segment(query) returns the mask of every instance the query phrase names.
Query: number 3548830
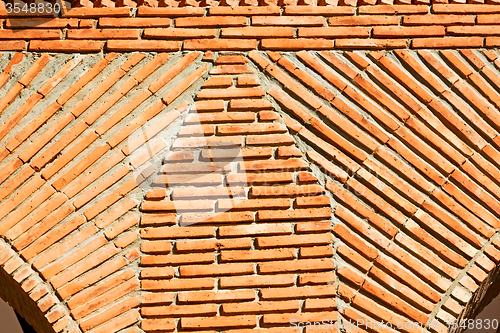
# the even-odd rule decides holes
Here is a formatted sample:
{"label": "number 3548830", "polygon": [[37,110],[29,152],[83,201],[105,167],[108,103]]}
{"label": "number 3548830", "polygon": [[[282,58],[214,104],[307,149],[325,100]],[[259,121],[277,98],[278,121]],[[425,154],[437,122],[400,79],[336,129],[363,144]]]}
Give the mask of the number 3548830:
{"label": "number 3548830", "polygon": [[53,13],[58,14],[61,10],[61,6],[57,3],[54,4],[50,3],[32,3],[28,4],[26,3],[22,5],[17,3],[11,4],[13,3],[8,3],[5,5],[7,14],[34,14],[32,15],[41,14]]}

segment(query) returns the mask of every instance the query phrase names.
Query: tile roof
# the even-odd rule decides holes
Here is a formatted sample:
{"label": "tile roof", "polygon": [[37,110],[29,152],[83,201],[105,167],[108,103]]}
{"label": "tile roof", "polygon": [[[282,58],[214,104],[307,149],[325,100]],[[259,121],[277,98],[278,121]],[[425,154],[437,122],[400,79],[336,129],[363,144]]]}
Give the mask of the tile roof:
{"label": "tile roof", "polygon": [[[339,51],[219,53],[207,52],[164,53],[44,54],[4,52],[0,60],[0,141],[0,201],[0,263],[31,299],[30,310],[37,306],[57,332],[139,332],[171,331],[228,332],[293,332],[289,321],[342,321],[349,331],[364,331],[359,327],[348,327],[349,320],[369,318],[394,324],[407,321],[440,323],[430,331],[444,332],[446,319],[456,319],[499,261],[499,199],[500,62],[497,50],[456,50]],[[403,331],[416,332],[418,328],[404,327]]]}

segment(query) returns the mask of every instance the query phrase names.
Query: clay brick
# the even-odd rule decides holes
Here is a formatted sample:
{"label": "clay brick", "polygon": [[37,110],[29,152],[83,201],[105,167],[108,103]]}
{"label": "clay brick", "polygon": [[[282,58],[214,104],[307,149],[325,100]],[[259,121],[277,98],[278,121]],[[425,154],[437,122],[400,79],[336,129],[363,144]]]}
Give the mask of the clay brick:
{"label": "clay brick", "polygon": [[123,28],[138,27],[142,28],[163,27],[170,27],[170,19],[156,17],[154,18],[138,18],[140,17],[132,18],[120,18],[104,17],[100,17],[99,20],[98,27],[103,28]]}
{"label": "clay brick", "polygon": [[[97,237],[85,245],[81,247],[71,254],[71,256],[61,258],[60,257],[58,261],[42,270],[41,273],[45,278],[49,278],[64,270],[65,268],[70,266],[104,245],[106,241],[103,237]],[[77,241],[73,240],[76,245],[84,240],[77,239]],[[38,265],[41,265],[40,260]]]}
{"label": "clay brick", "polygon": [[355,49],[363,48],[372,49],[383,49],[402,48],[406,48],[407,44],[405,40],[391,39],[340,39],[336,41],[336,48]]}
{"label": "clay brick", "polygon": [[478,267],[477,266],[473,266],[469,269],[468,274],[472,276],[473,279],[479,284],[481,284],[487,277],[487,273],[486,273]]}
{"label": "clay brick", "polygon": [[[227,89],[205,89],[200,91],[197,95],[197,99],[221,99],[244,98],[256,98],[264,96],[265,92],[259,88],[229,88]],[[237,115],[232,113],[226,117]],[[198,116],[201,117],[206,115],[204,113]],[[217,114],[218,116],[222,116],[221,114]]]}
{"label": "clay brick", "polygon": [[[306,299],[304,305],[304,310],[308,311],[327,310],[332,310],[336,309],[336,300],[334,299]],[[331,319],[333,318],[328,318]]]}
{"label": "clay brick", "polygon": [[[155,292],[143,292],[141,296],[141,303],[144,304],[148,305],[159,304],[169,304],[173,302],[174,293],[170,292],[157,293]],[[145,306],[143,309],[146,308]]]}
{"label": "clay brick", "polygon": [[323,26],[323,17],[319,16],[283,16],[279,17],[271,16],[252,16],[252,25],[255,26],[317,26]]}
{"label": "clay brick", "polygon": [[219,149],[215,148],[208,150],[202,150],[201,160],[206,160],[213,161],[223,159],[229,159],[233,160],[236,156],[240,157],[244,159],[251,159],[256,158],[265,159],[269,158],[273,155],[271,147],[247,147],[249,148],[233,149]]}
{"label": "clay brick", "polygon": [[314,235],[298,235],[282,236],[260,237],[257,238],[257,244],[259,248],[287,247],[298,246],[312,246],[317,245],[330,244],[332,240],[331,234],[318,234]]}
{"label": "clay brick", "polygon": [[285,286],[293,286],[295,279],[293,274],[289,274],[287,275],[281,275],[261,276],[263,275],[247,276],[221,277],[220,280],[220,288],[249,287],[262,287]]}
{"label": "clay brick", "polygon": [[109,240],[114,238],[123,233],[128,229],[136,225],[139,221],[139,217],[136,215],[130,215],[125,218],[119,222],[110,227],[107,228],[104,233],[107,239]]}
{"label": "clay brick", "polygon": [[298,176],[299,183],[314,183],[319,180],[318,179],[318,178],[311,173],[309,172],[300,172]]}
{"label": "clay brick", "polygon": [[257,100],[253,99],[233,99],[229,101],[229,106],[228,110],[233,112],[234,111],[252,111],[269,110],[273,110],[274,107],[269,101],[262,99]]}
{"label": "clay brick", "polygon": [[[233,85],[233,80],[231,77],[227,76],[223,76],[221,77],[210,77],[207,81],[206,80],[202,86],[202,88],[224,87],[225,88],[229,87]],[[223,101],[214,101],[215,103],[213,104],[218,104]],[[212,101],[208,101],[208,105],[210,108],[210,102]],[[221,110],[220,106],[219,108],[214,108],[217,110]],[[222,104],[222,110],[224,110],[224,105]],[[200,103],[206,103],[206,101],[202,102],[197,102]],[[197,108],[196,111],[198,111]]]}
{"label": "clay brick", "polygon": [[29,44],[29,51],[38,52],[64,52],[68,53],[72,52],[85,53],[100,52],[103,48],[104,42],[89,40],[60,40],[56,41],[44,40],[32,40]]}
{"label": "clay brick", "polygon": [[181,277],[204,276],[218,276],[237,275],[254,274],[254,269],[253,264],[249,263],[234,263],[230,264],[206,265],[198,265],[184,266],[179,268],[180,275]]}
{"label": "clay brick", "polygon": [[214,207],[214,202],[211,200],[192,200],[180,201],[182,200],[172,201],[163,200],[161,201],[146,201],[141,204],[141,211],[147,212],[150,211],[177,211],[178,213],[185,212],[201,210],[202,211],[212,211]]}
{"label": "clay brick", "polygon": [[[47,232],[40,237],[29,246],[21,252],[21,255],[28,260],[40,253],[67,235],[86,222],[86,219],[82,216],[78,216],[70,221]],[[55,218],[53,215],[51,218]]]}
{"label": "clay brick", "polygon": [[419,15],[403,16],[403,25],[427,26],[430,25],[442,25],[446,26],[451,25],[474,25],[475,21],[473,15],[450,15],[448,14],[444,15],[434,14],[432,15]]}
{"label": "clay brick", "polygon": [[455,14],[472,14],[493,13],[499,13],[500,11],[499,9],[490,7],[489,5],[483,4],[476,4],[472,5],[464,4],[432,4],[432,13]]}
{"label": "clay brick", "polygon": [[328,319],[326,320],[336,321],[338,317],[338,314],[335,310],[330,312],[307,313],[293,314],[263,314],[263,323],[268,325],[279,324],[289,324],[295,322],[319,322]]}
{"label": "clay brick", "polygon": [[[401,322],[405,320],[403,317],[391,311],[389,311],[385,308],[379,305],[374,301],[367,297],[359,293],[352,299],[353,304],[360,307],[362,311],[366,311],[368,313],[372,314],[378,318],[383,318],[395,324],[398,322]],[[408,332],[416,333],[419,329],[408,329]]]}
{"label": "clay brick", "polygon": [[216,29],[195,29],[173,28],[149,28],[144,30],[143,38],[148,39],[173,39],[196,38],[216,38]]}
{"label": "clay brick", "polygon": [[327,231],[331,229],[331,222],[329,221],[309,221],[305,222],[298,222],[296,228],[296,232],[299,234],[303,234],[307,233],[316,232]]}
{"label": "clay brick", "polygon": [[158,318],[154,319],[143,319],[141,322],[141,328],[146,331],[148,332],[155,331],[173,331],[175,328],[175,323],[173,319],[161,318]]}
{"label": "clay brick", "polygon": [[278,272],[283,273],[297,272],[312,271],[318,271],[333,270],[334,266],[333,260],[329,259],[322,258],[320,259],[303,259],[291,261],[270,262],[266,262],[258,263],[258,267],[259,273],[265,274],[276,273]]}
{"label": "clay brick", "polygon": [[[392,277],[382,270],[375,266],[373,266],[370,271],[370,273],[387,286],[389,286],[398,292],[407,295],[411,301],[415,304],[423,307],[428,311],[432,311],[434,304],[425,298],[425,292],[421,289],[417,289],[423,292],[423,296],[417,292],[413,290],[403,283],[398,281],[396,278]],[[406,276],[405,272],[402,273]],[[410,281],[415,281],[414,279]],[[414,286],[418,285],[413,284]],[[412,285],[411,283],[408,285]]]}
{"label": "clay brick", "polygon": [[122,297],[135,290],[139,289],[140,283],[137,278],[133,278],[118,286],[110,291],[108,291],[97,297],[94,294],[94,298],[85,304],[71,311],[72,315],[75,319],[79,319],[85,317],[94,311],[114,302],[121,297]]}
{"label": "clay brick", "polygon": [[273,133],[286,133],[286,128],[280,124],[276,124],[262,124],[240,125],[217,125],[217,135],[235,135],[250,134]]}
{"label": "clay brick", "polygon": [[[141,314],[144,316],[149,316],[153,317],[158,316],[175,316],[198,315],[216,315],[217,313],[218,306],[214,304],[192,304],[188,305],[175,305],[165,306],[143,307],[141,310]],[[162,326],[161,331],[165,330]]]}
{"label": "clay brick", "polygon": [[[137,296],[133,296],[122,300],[115,305],[101,313],[83,321],[79,324],[83,331],[87,331],[99,325],[108,321],[113,320],[106,325],[102,326],[94,332],[102,333],[107,332],[111,329],[120,329],[130,325],[130,324],[139,320],[139,314],[137,310],[128,313],[133,313],[132,319],[127,319],[126,316],[122,317],[118,317],[118,316],[127,311],[141,304]],[[120,326],[116,325],[116,321],[124,320],[124,319],[128,320]],[[112,319],[117,317],[118,319]],[[106,327],[109,325],[110,327]]]}
{"label": "clay brick", "polygon": [[412,43],[412,47],[415,48],[462,48],[466,47],[467,48],[482,47],[483,43],[483,39],[480,37],[445,37],[443,38],[417,38],[413,39]]}
{"label": "clay brick", "polygon": [[140,29],[69,29],[67,32],[67,39],[95,39],[99,40],[116,39],[138,39],[140,34]]}
{"label": "clay brick", "polygon": [[59,274],[51,280],[51,284],[56,288],[58,288],[69,282],[78,276],[84,273],[97,266],[111,257],[119,251],[112,245],[108,245],[110,246],[105,246],[86,257],[86,259],[79,261],[76,265],[72,266],[70,270],[66,270]]}
{"label": "clay brick", "polygon": [[257,323],[257,319],[256,316],[247,315],[245,316],[236,316],[214,317],[201,317],[185,318],[181,318],[180,324],[182,329],[186,329],[190,330],[197,329],[223,328],[228,327],[255,327]]}
{"label": "clay brick", "polygon": [[292,259],[296,258],[293,249],[271,249],[269,250],[245,250],[225,251],[221,251],[220,258],[222,262],[247,261],[260,261],[269,260]]}
{"label": "clay brick", "polygon": [[219,227],[219,237],[249,236],[254,235],[254,236],[263,235],[269,235],[292,234],[292,225],[287,223],[275,224],[264,224],[253,225],[231,226],[223,226]]}
{"label": "clay brick", "polygon": [[[166,94],[161,100],[167,105],[169,105],[187,89],[195,83],[206,71],[209,66],[206,65],[198,68],[190,74],[181,82]],[[177,117],[176,113],[178,114],[184,112],[187,108],[187,104],[183,104],[177,108],[175,113],[171,113],[172,116]],[[166,125],[162,126],[158,126],[158,129],[163,129]],[[168,122],[168,125],[173,119]],[[198,56],[197,52],[195,56]]]}
{"label": "clay brick", "polygon": [[264,187],[266,186],[258,187],[255,186],[251,188],[251,195],[255,197],[269,196],[273,197],[278,196],[295,196],[302,195],[306,196],[311,195],[316,195],[323,194],[324,190],[321,186],[317,185],[285,185],[287,186],[282,186]]}
{"label": "clay brick", "polygon": [[171,243],[167,241],[143,241],[141,244],[141,251],[145,253],[163,253],[161,254],[169,253],[171,250]]}
{"label": "clay brick", "polygon": [[29,295],[32,300],[37,301],[48,293],[47,287],[46,287],[43,285],[38,285]]}
{"label": "clay brick", "polygon": [[208,251],[218,249],[247,249],[251,248],[251,243],[249,238],[241,238],[237,239],[213,240],[200,240],[178,241],[176,243],[176,251],[181,252],[193,252]]}
{"label": "clay brick", "polygon": [[366,38],[370,37],[370,27],[314,27],[312,28],[298,28],[298,37],[301,38],[356,38],[354,37],[362,38]]}
{"label": "clay brick", "polygon": [[205,187],[197,189],[195,194],[191,189],[177,188],[173,190],[172,195],[173,199],[176,200],[182,198],[195,198],[212,197],[216,198],[221,197],[226,198],[230,196],[234,197],[236,196],[240,196],[244,194],[244,189],[241,187],[232,186],[230,187]]}
{"label": "clay brick", "polygon": [[78,308],[97,297],[114,288],[125,282],[135,276],[134,271],[129,270],[119,274],[110,279],[100,283],[79,293],[75,295],[67,302],[68,306],[71,310]]}
{"label": "clay brick", "polygon": [[251,289],[240,289],[242,290],[220,291],[194,291],[182,292],[178,294],[178,303],[199,303],[204,302],[209,303],[218,302],[245,301],[250,301],[255,300],[255,291]]}
{"label": "clay brick", "polygon": [[362,272],[366,272],[370,269],[371,265],[371,263],[362,256],[355,251],[348,247],[343,245],[339,245],[337,248],[336,253],[340,254],[341,256],[361,270]]}
{"label": "clay brick", "polygon": [[273,111],[259,111],[258,119],[262,122],[267,121],[272,121],[280,119],[280,115]]}
{"label": "clay brick", "polygon": [[[460,223],[458,220],[453,217],[446,211],[437,205],[429,201],[423,203],[422,207],[439,220],[464,238],[467,239],[478,247],[482,246],[482,243],[478,236]],[[458,248],[462,248],[467,249],[467,253],[472,255],[473,251],[470,247],[463,245]]]}
{"label": "clay brick", "polygon": [[356,248],[361,253],[369,260],[374,260],[378,255],[378,251],[373,247],[365,243],[360,239],[352,234],[349,230],[342,225],[338,223],[333,230],[335,234],[347,243],[353,248]]}
{"label": "clay brick", "polygon": [[50,295],[48,295],[46,296],[38,302],[38,306],[41,311],[44,312],[45,312],[51,308],[56,302],[57,301],[54,296]]}
{"label": "clay brick", "polygon": [[280,38],[293,38],[294,34],[294,31],[292,27],[244,27],[242,28],[225,28],[221,29],[221,38],[273,38],[271,37]]}
{"label": "clay brick", "polygon": [[209,7],[209,15],[246,15],[244,16],[251,15],[279,15],[280,13],[279,7],[273,6],[254,6],[256,7],[248,6],[233,6],[229,7],[222,6],[218,7]]}
{"label": "clay brick", "polygon": [[193,61],[199,56],[199,53],[194,52],[185,56],[177,62],[171,67],[162,74],[155,82],[150,85],[148,89],[153,93],[154,93],[170,81],[184,69]]}
{"label": "clay brick", "polygon": [[308,169],[307,163],[301,159],[295,158],[291,158],[287,160],[278,160],[256,161],[251,161],[239,162],[239,169],[249,171],[260,171],[283,170],[293,170]]}
{"label": "clay brick", "polygon": [[231,64],[227,65],[218,65],[212,68],[209,73],[213,75],[224,75],[245,74],[249,74],[254,73],[253,69],[247,65],[234,65]]}
{"label": "clay brick", "polygon": [[292,146],[293,147],[278,147],[277,153],[279,158],[285,158],[298,157],[302,157],[302,155],[301,151],[297,148]]}
{"label": "clay brick", "polygon": [[500,251],[498,251],[495,247],[490,245],[490,246],[485,249],[485,254],[489,257],[496,263],[498,263],[500,260]]}
{"label": "clay brick", "polygon": [[367,26],[382,25],[386,26],[387,25],[399,25],[399,18],[395,16],[366,16],[344,17],[333,17],[328,19],[328,24],[331,26]]}
{"label": "clay brick", "polygon": [[307,209],[299,209],[282,211],[282,210],[277,211],[273,210],[258,210],[257,215],[258,220],[264,221],[283,220],[295,220],[308,219],[306,220],[315,219],[319,219],[330,218],[331,214],[330,208],[311,208]]}
{"label": "clay brick", "polygon": [[298,311],[299,307],[299,302],[294,300],[292,301],[265,301],[244,303],[234,304],[223,304],[222,307],[223,312],[229,314],[262,313],[279,311],[280,312],[291,312]]}
{"label": "clay brick", "polygon": [[165,199],[166,195],[166,193],[165,189],[154,189],[147,192],[144,197],[147,200],[151,200],[156,201]]}
{"label": "clay brick", "polygon": [[264,208],[291,208],[291,203],[289,199],[261,199],[245,200],[223,199],[219,199],[217,202],[218,209],[225,210],[233,209],[252,210],[256,210]]}
{"label": "clay brick", "polygon": [[312,298],[313,297],[323,297],[334,296],[336,295],[335,286],[331,285],[326,286],[309,286],[290,288],[269,288],[261,289],[261,299],[264,300],[287,299],[294,299],[304,297]]}
{"label": "clay brick", "polygon": [[226,51],[241,51],[252,50],[257,48],[257,39],[188,39],[184,41],[183,48],[185,50],[190,50],[207,51],[211,50]]}
{"label": "clay brick", "polygon": [[229,213],[183,213],[181,219],[181,225],[187,225],[195,223],[200,224],[205,223],[203,224],[224,223],[253,222],[254,218],[253,216],[253,212],[233,212]]}
{"label": "clay brick", "polygon": [[153,184],[158,185],[169,185],[169,186],[173,185],[188,184],[201,186],[206,185],[218,185],[222,184],[222,175],[213,173],[215,174],[208,174],[197,177],[194,177],[190,175],[160,175],[154,180]]}
{"label": "clay brick", "polygon": [[445,262],[434,253],[430,251],[411,238],[403,234],[397,234],[396,237],[397,241],[401,244],[407,249],[415,254],[415,256],[420,258],[427,262],[431,265],[437,268],[445,274],[450,277],[455,278],[459,275],[459,270]]}
{"label": "clay brick", "polygon": [[[141,279],[156,279],[154,280],[163,279],[168,279],[172,278],[175,274],[173,267],[149,267],[145,268],[142,268],[141,273],[140,272]],[[141,259],[141,267],[142,265],[142,257]]]}
{"label": "clay brick", "polygon": [[185,290],[193,290],[212,289],[214,288],[216,279],[210,278],[192,278],[188,279],[180,278],[168,280],[146,280],[141,282],[142,288],[144,290],[170,290],[174,291]]}
{"label": "clay brick", "polygon": [[401,261],[404,261],[406,265],[423,278],[440,291],[446,290],[450,284],[449,280],[448,280],[437,273],[426,265],[417,260],[411,255],[396,245],[390,244],[386,250]]}
{"label": "clay brick", "polygon": [[159,239],[182,238],[188,238],[211,237],[215,237],[215,232],[213,227],[180,227],[176,228],[168,227],[158,227],[154,228],[145,228],[141,229],[141,234],[142,238],[147,239]]}
{"label": "clay brick", "polygon": [[314,258],[329,257],[333,256],[333,247],[328,245],[329,246],[323,246],[305,247],[301,248],[299,257],[302,259],[303,258]]}
{"label": "clay brick", "polygon": [[288,5],[284,7],[284,15],[315,15],[330,16],[355,15],[355,8],[351,8],[342,6],[308,6],[298,5],[300,6],[292,5]]}
{"label": "clay brick", "polygon": [[[56,192],[51,187],[47,187],[40,191],[24,205],[16,210],[14,213],[9,215],[0,225],[0,231],[7,239],[11,240],[18,236],[22,233],[21,228],[24,231],[38,221],[37,218],[43,218],[45,212],[43,210],[51,204],[49,204],[27,219],[26,216],[45,202],[49,198]],[[55,204],[53,209],[57,208],[56,204]],[[63,202],[59,201],[59,206]],[[60,196],[59,199],[63,199]]]}
{"label": "clay brick", "polygon": [[[413,37],[422,37],[445,36],[445,28],[442,26],[420,27],[391,27],[377,26],[373,28],[373,37],[392,38],[398,37],[402,38]],[[447,28],[447,32],[450,30]]]}
{"label": "clay brick", "polygon": [[207,253],[205,254],[186,254],[164,255],[143,255],[141,259],[141,265],[148,266],[152,265],[156,266],[161,265],[189,265],[197,263],[214,263],[214,255],[211,253]]}
{"label": "clay brick", "polygon": [[477,15],[477,24],[479,25],[483,25],[483,24],[487,25],[489,24],[493,25],[498,24],[498,18],[500,18],[500,15],[496,14],[497,15],[493,14],[494,15]]}
{"label": "clay brick", "polygon": [[463,35],[482,36],[497,35],[497,27],[495,26],[474,26],[470,27],[464,26],[451,26],[446,29],[447,34],[452,35]]}
{"label": "clay brick", "polygon": [[360,14],[382,15],[399,14],[427,14],[429,7],[425,5],[413,5],[402,3],[397,5],[387,4],[380,6],[362,6],[358,8]]}
{"label": "clay brick", "polygon": [[248,59],[244,56],[240,55],[219,55],[216,60],[215,63],[216,65],[225,64],[246,64],[248,63]]}
{"label": "clay brick", "polygon": [[188,16],[203,16],[204,12],[203,8],[191,7],[180,7],[176,8],[170,7],[155,7],[139,6],[137,16],[167,17]]}
{"label": "clay brick", "polygon": [[124,17],[131,16],[131,8],[121,7],[123,8],[97,8],[75,7],[63,12],[62,17],[77,17],[81,18],[98,17],[104,16],[113,17]]}
{"label": "clay brick", "polygon": [[0,44],[0,50],[13,51],[23,51],[27,49],[27,42],[23,40],[19,41],[1,41]]}
{"label": "clay brick", "polygon": [[309,39],[305,38],[295,39],[281,39],[277,38],[275,39],[263,39],[261,42],[261,48],[265,50],[302,50],[306,48],[313,50],[328,50],[333,49],[334,45],[334,41],[325,39]]}
{"label": "clay brick", "polygon": [[247,19],[244,17],[200,17],[198,18],[179,18],[175,19],[175,26],[179,28],[184,27],[199,27],[197,28],[206,27],[215,27],[238,26],[243,26],[247,25]]}
{"label": "clay brick", "polygon": [[84,276],[74,280],[61,288],[59,288],[57,292],[63,299],[78,292],[116,272],[118,270],[123,267],[127,264],[127,260],[123,257],[117,257],[93,270],[89,273]]}
{"label": "clay brick", "polygon": [[108,40],[106,44],[106,49],[109,51],[117,51],[121,52],[134,51],[144,51],[167,52],[176,51],[180,50],[180,43],[176,41],[164,41],[142,40]]}

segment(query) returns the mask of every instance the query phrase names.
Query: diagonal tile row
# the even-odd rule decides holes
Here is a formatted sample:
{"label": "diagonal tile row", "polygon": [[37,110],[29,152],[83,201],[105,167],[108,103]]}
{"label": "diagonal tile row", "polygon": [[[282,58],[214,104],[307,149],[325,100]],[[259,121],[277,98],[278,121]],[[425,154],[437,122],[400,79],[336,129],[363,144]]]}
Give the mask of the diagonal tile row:
{"label": "diagonal tile row", "polygon": [[[2,66],[0,112],[2,123],[0,133],[2,162],[0,197],[2,202],[0,232],[8,244],[1,253],[4,270],[13,259],[7,261],[15,253],[19,254],[17,265],[7,271],[37,305],[56,331],[81,332],[109,332],[135,324],[139,319],[140,285],[135,268],[139,257],[137,199],[141,192],[140,185],[151,174],[151,170],[133,173],[144,162],[141,156],[132,154],[151,137],[180,117],[177,98],[203,75],[207,66],[197,69],[194,63],[201,54],[193,53],[187,55],[109,54],[105,56],[67,56],[43,54],[37,58],[30,54],[5,54],[0,60]],[[30,323],[35,321],[28,309],[20,312]],[[159,125],[144,127],[150,119],[157,119]],[[180,79],[179,73],[187,74],[190,81]],[[22,274],[27,267],[33,268],[29,274]]]}

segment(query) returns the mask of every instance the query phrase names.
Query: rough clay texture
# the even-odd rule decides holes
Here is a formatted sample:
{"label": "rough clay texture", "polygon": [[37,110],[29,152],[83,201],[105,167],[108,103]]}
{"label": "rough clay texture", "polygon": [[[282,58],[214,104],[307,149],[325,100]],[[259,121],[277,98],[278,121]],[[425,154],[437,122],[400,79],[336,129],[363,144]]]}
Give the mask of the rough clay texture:
{"label": "rough clay texture", "polygon": [[[389,322],[395,326],[409,322],[436,323],[423,331],[446,332],[446,320],[472,317],[493,295],[500,257],[500,181],[500,61],[497,49],[358,51],[309,51],[303,46],[299,52],[216,52],[210,51],[73,54],[56,53],[4,52],[0,58],[0,257],[0,294],[40,332],[148,332],[309,333],[374,331],[348,324],[359,319]],[[339,327],[290,329],[290,321],[315,322],[327,319]],[[423,328],[406,324],[401,331],[420,332]]]}
{"label": "rough clay texture", "polygon": [[242,0],[239,7],[230,0],[224,0],[219,7],[216,0],[184,0],[179,2],[172,0],[140,0],[138,8],[134,8],[135,2],[131,0],[98,0],[93,3],[88,0],[79,0],[55,17],[45,15],[29,16],[26,8],[18,14],[7,14],[0,0],[0,27],[2,34],[0,41],[0,50],[18,51],[82,53],[147,51],[151,52],[200,51],[299,50],[366,49],[493,48],[500,46],[500,33],[498,26],[500,15],[500,6],[492,0],[490,4],[480,4],[482,0],[470,0],[473,4],[447,4],[448,0],[428,2],[418,0],[413,3],[404,1],[393,5],[391,1],[382,1],[381,5],[369,6],[370,0],[360,0],[364,6],[356,6],[358,0],[343,0],[339,7],[327,0],[328,5],[316,5],[309,0],[286,1],[282,6],[271,5],[273,0],[263,0],[263,4],[259,6],[251,0]]}

